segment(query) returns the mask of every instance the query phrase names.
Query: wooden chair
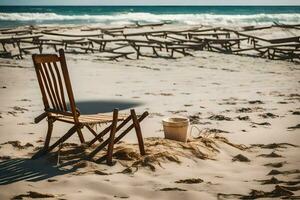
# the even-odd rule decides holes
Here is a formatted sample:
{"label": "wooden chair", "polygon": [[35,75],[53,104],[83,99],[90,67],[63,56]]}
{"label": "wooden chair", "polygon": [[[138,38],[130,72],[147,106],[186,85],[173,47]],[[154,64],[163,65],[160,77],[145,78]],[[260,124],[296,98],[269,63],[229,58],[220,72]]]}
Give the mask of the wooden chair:
{"label": "wooden chair", "polygon": [[[35,69],[43,100],[45,112],[36,118],[34,123],[38,123],[45,118],[47,118],[48,124],[48,129],[43,149],[37,152],[32,158],[35,159],[49,152],[72,136],[76,131],[82,144],[86,142],[81,131],[81,129],[85,127],[96,137],[86,145],[90,146],[97,141],[102,142],[97,148],[88,155],[89,159],[93,158],[99,151],[108,146],[107,153],[101,160],[105,159],[110,166],[112,163],[113,148],[114,144],[123,138],[130,130],[135,129],[139,145],[140,152],[143,156],[145,153],[140,123],[149,114],[145,111],[142,115],[138,117],[132,108],[129,115],[118,115],[118,109],[114,109],[112,115],[99,114],[87,115],[81,115],[76,106],[74,98],[70,79],[65,58],[64,52],[61,48],[59,51],[59,56],[55,54],[36,54],[32,56]],[[60,138],[53,144],[49,146],[51,136],[53,128],[53,124],[55,121],[59,121],[72,124],[74,125]],[[106,123],[111,124],[98,134],[93,129],[93,125]],[[134,122],[117,137],[115,137],[118,131],[131,121]],[[103,141],[103,137],[110,132],[109,138]],[[66,99],[69,99],[69,106],[67,106]],[[118,126],[118,121],[123,121],[119,124]]]}

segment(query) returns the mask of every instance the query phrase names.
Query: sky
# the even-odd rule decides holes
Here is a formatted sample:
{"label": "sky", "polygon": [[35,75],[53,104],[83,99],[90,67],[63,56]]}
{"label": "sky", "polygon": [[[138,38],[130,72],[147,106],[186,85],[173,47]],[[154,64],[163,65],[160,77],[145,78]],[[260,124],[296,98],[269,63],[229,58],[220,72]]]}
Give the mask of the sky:
{"label": "sky", "polygon": [[0,5],[300,5],[300,0],[0,0]]}

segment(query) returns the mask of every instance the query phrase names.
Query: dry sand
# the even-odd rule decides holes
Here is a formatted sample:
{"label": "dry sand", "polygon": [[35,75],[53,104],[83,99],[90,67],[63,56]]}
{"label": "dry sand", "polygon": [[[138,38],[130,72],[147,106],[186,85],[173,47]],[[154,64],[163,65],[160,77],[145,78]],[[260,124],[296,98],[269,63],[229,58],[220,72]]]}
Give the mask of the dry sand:
{"label": "dry sand", "polygon": [[[79,159],[90,150],[79,146],[79,140],[75,135],[62,148],[58,162],[57,149],[43,159],[29,160],[30,156],[43,144],[47,126],[46,120],[34,125],[33,119],[42,112],[43,106],[30,54],[23,60],[0,59],[0,160],[0,199],[16,199],[37,198],[60,199],[201,199],[276,198],[300,198],[300,167],[299,151],[300,139],[299,135],[300,113],[300,66],[296,63],[281,61],[273,61],[261,58],[221,54],[203,51],[193,52],[194,57],[181,57],[177,59],[145,58],[138,60],[101,61],[94,55],[81,55],[67,54],[67,61],[77,103],[82,112],[108,112],[117,106],[126,113],[129,107],[134,107],[139,112],[146,110],[151,114],[142,124],[148,156],[139,157],[134,131],[130,132],[123,142],[117,145],[114,159],[117,163],[112,167],[90,161],[83,161]],[[179,115],[189,117],[193,125],[199,128],[202,132],[193,131],[193,139],[186,144],[162,139],[163,135],[161,120],[166,116]],[[53,141],[70,127],[57,121],[54,128]],[[86,137],[92,139],[91,134],[84,130]],[[269,30],[260,32],[267,34]]]}

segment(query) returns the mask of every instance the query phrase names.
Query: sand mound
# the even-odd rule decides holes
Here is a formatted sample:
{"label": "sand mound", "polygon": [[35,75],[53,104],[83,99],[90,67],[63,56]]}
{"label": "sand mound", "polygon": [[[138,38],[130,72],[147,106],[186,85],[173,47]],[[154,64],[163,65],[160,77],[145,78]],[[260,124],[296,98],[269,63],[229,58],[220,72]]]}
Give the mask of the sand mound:
{"label": "sand mound", "polygon": [[[240,150],[244,150],[248,149],[246,146],[232,143],[224,137],[217,134],[212,134],[206,133],[185,143],[175,141],[161,138],[146,138],[144,142],[147,155],[141,156],[137,144],[131,144],[122,142],[115,145],[114,150],[113,159],[124,167],[126,168],[119,173],[134,173],[140,168],[150,169],[151,171],[155,171],[158,167],[163,168],[163,163],[172,162],[179,164],[182,162],[182,159],[191,159],[197,162],[197,159],[210,160],[215,160],[220,150],[220,145],[227,145]],[[70,166],[75,170],[83,168],[87,168],[89,170],[80,170],[83,171],[92,172],[101,175],[108,175],[97,168],[101,159],[98,159],[106,155],[106,151],[101,151],[94,157],[93,162],[85,160],[86,156],[95,147],[88,148],[76,144],[68,143],[62,144],[58,151],[51,152],[46,158],[49,161],[54,164],[58,163],[61,166]],[[98,172],[94,171],[98,169]]]}

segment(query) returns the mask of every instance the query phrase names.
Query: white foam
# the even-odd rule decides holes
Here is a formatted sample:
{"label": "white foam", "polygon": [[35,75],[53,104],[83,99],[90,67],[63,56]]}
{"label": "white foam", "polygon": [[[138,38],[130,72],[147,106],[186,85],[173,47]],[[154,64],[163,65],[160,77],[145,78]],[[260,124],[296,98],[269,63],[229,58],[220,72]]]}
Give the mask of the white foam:
{"label": "white foam", "polygon": [[125,13],[110,15],[61,15],[54,13],[0,13],[0,21],[34,21],[46,23],[52,21],[75,21],[92,22],[111,23],[139,21],[148,22],[154,22],[169,21],[186,24],[190,24],[192,25],[197,24],[212,25],[210,24],[219,25],[248,25],[265,24],[269,24],[273,23],[273,21],[285,23],[300,23],[300,13],[280,14],[264,14],[242,15],[229,15],[207,14],[162,14],[140,13]]}

